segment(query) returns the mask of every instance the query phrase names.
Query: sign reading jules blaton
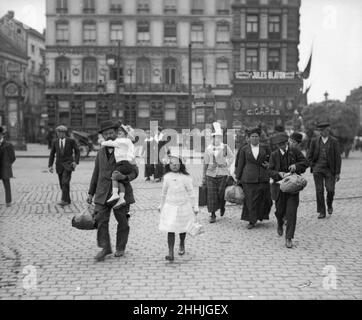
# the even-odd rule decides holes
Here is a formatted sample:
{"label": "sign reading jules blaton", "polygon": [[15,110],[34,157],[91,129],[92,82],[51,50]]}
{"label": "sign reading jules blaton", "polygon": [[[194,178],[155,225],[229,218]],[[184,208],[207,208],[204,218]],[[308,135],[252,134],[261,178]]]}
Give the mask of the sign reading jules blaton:
{"label": "sign reading jules blaton", "polygon": [[272,71],[238,71],[240,72],[235,72],[234,75],[235,79],[240,80],[286,80],[298,79],[302,78],[300,72],[292,72]]}

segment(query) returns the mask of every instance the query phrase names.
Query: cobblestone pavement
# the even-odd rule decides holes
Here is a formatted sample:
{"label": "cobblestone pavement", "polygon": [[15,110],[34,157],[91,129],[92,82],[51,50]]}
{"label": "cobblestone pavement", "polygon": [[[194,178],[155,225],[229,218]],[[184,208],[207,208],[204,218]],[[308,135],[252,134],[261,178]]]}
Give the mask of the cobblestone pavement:
{"label": "cobblestone pavement", "polygon": [[[56,205],[60,197],[56,176],[46,172],[47,159],[18,159],[13,166],[16,178],[12,180],[14,204],[10,209],[4,206],[3,186],[0,187],[0,299],[228,299],[362,299],[361,237],[362,215],[362,153],[355,152],[343,161],[341,181],[337,184],[333,215],[321,220],[317,219],[313,179],[311,173],[307,173],[308,185],[301,195],[294,249],[286,249],[284,239],[277,236],[275,219],[272,208],[269,221],[261,222],[256,229],[246,230],[246,222],[240,220],[241,206],[228,205],[226,215],[213,224],[208,224],[208,213],[202,208],[198,219],[205,227],[206,232],[199,237],[186,239],[186,253],[183,257],[177,256],[173,264],[163,259],[167,251],[166,235],[158,231],[159,214],[157,208],[159,203],[161,183],[143,182],[143,171],[134,184],[136,203],[132,208],[130,223],[131,230],[126,255],[121,258],[108,257],[104,262],[97,263],[92,259],[97,252],[95,231],[81,231],[71,227],[71,218],[86,207],[85,200],[94,162],[83,160],[72,177],[71,192],[73,204],[64,210]],[[195,191],[200,183],[201,176],[200,165],[190,165],[189,170],[194,177]],[[114,246],[116,224],[113,215],[110,224],[112,241]]]}

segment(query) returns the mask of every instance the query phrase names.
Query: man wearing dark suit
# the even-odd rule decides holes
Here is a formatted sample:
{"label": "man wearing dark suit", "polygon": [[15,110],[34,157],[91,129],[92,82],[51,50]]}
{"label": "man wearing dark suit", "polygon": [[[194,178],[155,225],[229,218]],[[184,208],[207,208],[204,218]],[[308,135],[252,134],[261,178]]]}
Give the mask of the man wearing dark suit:
{"label": "man wearing dark suit", "polygon": [[307,159],[311,168],[313,175],[315,184],[316,192],[318,219],[322,219],[326,217],[326,210],[324,194],[324,184],[327,192],[327,205],[329,214],[333,214],[333,201],[335,190],[335,183],[339,181],[341,168],[341,156],[338,141],[334,137],[330,136],[330,124],[327,122],[321,122],[317,125],[317,129],[320,130],[320,136],[312,139],[307,155]]}
{"label": "man wearing dark suit", "polygon": [[[133,165],[133,171],[128,175],[124,175],[116,171],[116,161],[114,155],[114,148],[110,147],[102,147],[99,151],[97,155],[88,193],[87,203],[91,204],[94,196],[95,210],[95,218],[97,226],[97,244],[102,249],[95,257],[96,261],[103,261],[107,255],[112,253],[109,231],[109,221],[112,208],[116,202],[107,202],[112,193],[112,179],[125,182],[130,182],[138,177],[139,171],[137,165]],[[120,257],[124,255],[129,234],[130,229],[128,224],[130,205],[135,203],[132,187],[130,183],[125,183],[125,204],[114,210],[114,215],[118,223],[117,227],[116,248],[115,257]],[[117,137],[118,129],[120,125],[110,120],[101,123],[100,132],[105,140],[115,140]]]}
{"label": "man wearing dark suit", "polygon": [[274,190],[276,205],[276,210],[275,214],[278,222],[278,232],[279,236],[283,236],[283,230],[284,218],[286,221],[286,244],[287,248],[292,248],[292,240],[294,236],[296,226],[297,214],[297,209],[299,205],[299,193],[291,194],[293,193],[285,193],[280,190],[280,186],[277,182],[283,179],[284,175],[290,172],[300,174],[304,173],[308,166],[307,161],[301,151],[288,145],[288,135],[285,133],[278,133],[273,138],[273,144],[278,148],[272,152],[270,159],[268,171],[270,176],[273,180],[272,188]]}
{"label": "man wearing dark suit", "polygon": [[13,176],[12,165],[16,159],[13,145],[5,140],[4,133],[4,129],[0,126],[0,178],[3,182],[4,187],[5,191],[5,196],[6,206],[10,208],[12,200],[11,193],[11,189],[10,180]]}
{"label": "man wearing dark suit", "polygon": [[48,163],[49,171],[53,174],[53,164],[56,155],[56,173],[58,174],[59,182],[60,187],[62,191],[62,196],[61,200],[58,204],[63,207],[71,203],[70,194],[70,182],[72,173],[75,169],[79,162],[80,154],[79,149],[76,143],[73,139],[66,137],[67,128],[62,125],[56,128],[58,138],[53,141]]}

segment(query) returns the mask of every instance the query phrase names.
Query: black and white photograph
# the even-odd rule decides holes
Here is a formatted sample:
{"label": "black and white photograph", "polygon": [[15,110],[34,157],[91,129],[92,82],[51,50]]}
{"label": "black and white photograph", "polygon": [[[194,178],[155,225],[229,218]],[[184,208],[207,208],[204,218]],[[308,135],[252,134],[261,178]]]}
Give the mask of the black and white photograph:
{"label": "black and white photograph", "polygon": [[140,316],[160,318],[197,316],[202,317],[234,318],[232,301],[362,300],[362,0],[13,0],[0,3],[0,300],[112,300],[133,302],[125,307],[130,320]]}

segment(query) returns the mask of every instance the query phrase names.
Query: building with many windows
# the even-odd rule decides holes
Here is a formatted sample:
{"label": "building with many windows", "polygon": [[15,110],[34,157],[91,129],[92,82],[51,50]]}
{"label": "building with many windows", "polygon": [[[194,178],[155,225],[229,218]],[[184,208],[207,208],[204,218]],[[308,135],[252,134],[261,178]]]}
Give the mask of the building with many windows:
{"label": "building with many windows", "polygon": [[[106,0],[102,1],[88,0],[46,0],[47,25],[46,44],[46,94],[49,122],[51,126],[61,123],[69,126],[73,129],[80,129],[90,132],[95,131],[102,120],[112,118],[118,118],[137,128],[149,128],[149,120],[157,120],[162,127],[178,129],[189,128],[190,102],[193,106],[192,127],[197,126],[201,128],[217,119],[227,124],[233,120],[226,117],[232,90],[232,47],[230,39],[232,19],[231,10],[231,0]],[[192,76],[192,91],[189,90],[189,68]],[[191,59],[189,59],[189,46],[191,42]],[[195,100],[190,100],[190,93],[194,96]],[[116,93],[119,82],[119,94]]]}
{"label": "building with many windows", "polygon": [[233,30],[232,34],[233,52],[233,70],[234,74],[233,85],[233,94],[230,112],[233,116],[233,122],[232,127],[239,128],[264,123],[270,128],[283,124],[290,119],[297,108],[303,82],[298,67],[299,55],[298,51],[299,37],[299,18],[300,0],[234,0],[232,7],[233,15]]}

